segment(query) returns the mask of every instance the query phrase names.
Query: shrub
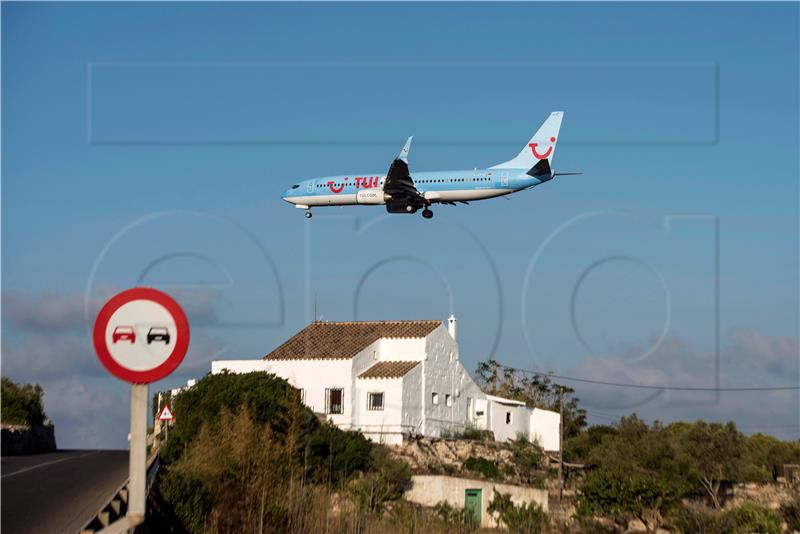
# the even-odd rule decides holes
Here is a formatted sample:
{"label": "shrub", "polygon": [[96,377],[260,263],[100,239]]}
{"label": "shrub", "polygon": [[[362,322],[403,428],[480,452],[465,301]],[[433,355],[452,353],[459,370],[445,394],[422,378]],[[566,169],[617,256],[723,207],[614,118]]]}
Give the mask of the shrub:
{"label": "shrub", "polygon": [[312,482],[337,484],[359,471],[365,471],[370,465],[370,456],[373,444],[358,432],[343,431],[329,422],[320,426],[310,435],[306,446],[308,453],[305,459],[307,466],[306,471]]}
{"label": "shrub", "polygon": [[508,444],[512,454],[513,463],[523,481],[529,484],[541,484],[542,480],[538,473],[542,467],[543,451],[537,444],[531,442],[524,438],[519,438]]}
{"label": "shrub", "polygon": [[463,464],[465,469],[478,473],[491,480],[497,480],[501,478],[501,474],[495,463],[484,458],[480,458],[471,456]]}
{"label": "shrub", "polygon": [[175,418],[166,447],[162,451],[162,460],[167,464],[179,457],[186,446],[198,433],[203,424],[215,425],[219,423],[221,410],[225,408],[230,412],[234,412],[245,405],[255,423],[261,425],[268,424],[279,441],[285,439],[291,424],[295,424],[299,433],[308,436],[321,424],[309,409],[300,405],[299,392],[284,380],[263,372],[236,374],[226,373],[206,376],[193,387],[185,390],[172,399],[172,408]]}
{"label": "shrub", "polygon": [[[403,462],[393,459],[385,448],[374,444],[357,432],[345,432],[328,423],[322,424],[300,401],[298,392],[284,381],[262,372],[240,375],[210,375],[174,398],[175,428],[171,432],[156,494],[162,497],[158,504],[159,514],[170,527],[156,529],[198,532],[315,532],[325,528],[332,532],[362,532],[368,518],[365,512],[382,512],[387,502],[401,497],[410,478],[410,468]],[[240,405],[231,407],[232,399],[239,399]],[[331,515],[332,507],[336,507],[338,513]]]}
{"label": "shrub", "polygon": [[3,376],[0,394],[2,395],[2,423],[33,426],[43,424],[45,417],[42,404],[43,390],[39,384],[17,384]]}
{"label": "shrub", "polygon": [[511,532],[522,534],[536,534],[544,531],[548,524],[548,519],[547,515],[538,503],[523,503],[518,506],[512,502],[510,494],[501,494],[495,489],[493,498],[488,507],[488,512],[494,514],[498,514],[499,520],[507,526]]}
{"label": "shrub", "polygon": [[465,534],[470,533],[477,532],[480,526],[478,521],[470,509],[462,508],[455,508],[445,501],[440,501],[434,509],[435,515],[443,522],[450,532],[456,532]]}
{"label": "shrub", "polygon": [[781,519],[775,512],[767,508],[751,503],[746,503],[727,512],[722,515],[723,527],[726,532],[741,534],[756,532],[764,534],[779,534],[781,531]]}
{"label": "shrub", "polygon": [[387,449],[380,446],[375,446],[370,456],[370,472],[365,474],[361,477],[352,481],[349,486],[349,490],[361,508],[372,513],[382,513],[387,502],[400,499],[411,481],[411,468],[405,462],[392,458]]}
{"label": "shrub", "polygon": [[573,517],[575,517],[578,528],[578,532],[581,534],[616,534],[620,530],[612,524],[606,524],[593,517],[578,515]]}
{"label": "shrub", "polygon": [[769,534],[777,534],[781,532],[781,521],[779,516],[771,510],[752,503],[746,503],[738,507],[724,512],[707,512],[701,509],[683,506],[671,515],[669,523],[675,529],[686,534],[694,533],[711,534],[744,534],[755,532]]}
{"label": "shrub", "polygon": [[683,506],[674,511],[670,516],[668,522],[671,528],[676,530],[685,534],[693,533],[712,534],[722,534],[721,527],[716,515],[693,507]]}
{"label": "shrub", "polygon": [[442,432],[442,438],[462,439],[467,440],[485,441],[487,438],[487,432],[470,426],[453,430],[452,429],[446,430]]}
{"label": "shrub", "polygon": [[780,507],[780,511],[783,518],[786,522],[790,530],[795,531],[800,531],[800,495],[796,495],[794,500],[784,504]]}
{"label": "shrub", "polygon": [[598,514],[612,518],[616,521],[623,522],[631,515],[644,523],[648,531],[654,531],[660,526],[662,515],[669,511],[678,500],[678,494],[667,482],[649,473],[633,472],[617,468],[600,468],[590,473],[583,484],[578,501],[579,513],[587,516]]}

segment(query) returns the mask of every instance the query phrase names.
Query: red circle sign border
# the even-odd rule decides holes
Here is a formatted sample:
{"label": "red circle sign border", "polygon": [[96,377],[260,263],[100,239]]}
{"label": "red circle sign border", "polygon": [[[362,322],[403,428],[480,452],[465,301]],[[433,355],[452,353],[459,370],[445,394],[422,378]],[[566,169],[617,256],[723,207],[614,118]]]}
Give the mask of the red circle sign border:
{"label": "red circle sign border", "polygon": [[[93,337],[94,348],[101,363],[111,374],[124,381],[136,384],[145,384],[159,380],[169,375],[180,365],[188,349],[190,333],[188,319],[179,304],[167,294],[152,288],[138,287],[123,291],[111,298],[100,310],[94,324]],[[106,328],[113,314],[122,306],[134,300],[147,300],[155,302],[167,309],[174,319],[177,331],[177,340],[172,351],[166,360],[155,368],[143,371],[131,370],[117,363],[111,355],[106,345]]]}

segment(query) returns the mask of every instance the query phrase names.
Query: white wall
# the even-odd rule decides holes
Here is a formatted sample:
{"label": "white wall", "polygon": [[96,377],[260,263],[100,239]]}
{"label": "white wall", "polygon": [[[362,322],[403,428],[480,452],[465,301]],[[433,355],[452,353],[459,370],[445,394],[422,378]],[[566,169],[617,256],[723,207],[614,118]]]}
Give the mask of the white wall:
{"label": "white wall", "polygon": [[[387,379],[381,378],[356,379],[352,428],[361,431],[365,436],[374,441],[389,444],[402,444],[403,426],[402,428],[403,377]],[[368,410],[368,396],[370,392],[384,393],[384,410]]]}
{"label": "white wall", "polygon": [[422,363],[407,373],[402,380],[403,395],[402,400],[402,423],[407,432],[412,435],[420,434],[423,421],[423,407],[420,402],[422,397],[423,390]]}
{"label": "white wall", "polygon": [[530,420],[530,427],[531,441],[536,440],[543,449],[547,451],[558,451],[560,448],[560,431],[559,427],[560,421],[560,416],[557,412],[535,408],[532,412]]}
{"label": "white wall", "polygon": [[422,338],[385,338],[378,341],[382,359],[386,361],[420,361],[424,359],[426,348],[426,339]]}
{"label": "white wall", "polygon": [[470,489],[481,489],[481,526],[485,528],[497,528],[497,523],[487,510],[489,504],[494,497],[493,488],[501,493],[510,494],[512,502],[518,504],[534,502],[540,505],[544,511],[548,511],[548,497],[547,490],[542,489],[496,483],[490,481],[435,475],[413,475],[412,480],[412,486],[403,494],[406,500],[425,506],[433,506],[442,501],[448,502],[452,506],[460,509],[465,507],[465,490]]}
{"label": "white wall", "polygon": [[[520,434],[529,439],[530,425],[530,410],[524,405],[519,405],[515,403],[505,403],[490,399],[489,402],[489,429],[494,432],[495,441],[501,441],[514,440]],[[507,414],[511,413],[511,422],[507,424]]]}
{"label": "white wall", "polygon": [[[426,358],[423,362],[423,385],[420,403],[423,408],[424,419],[421,430],[424,436],[440,436],[442,432],[462,429],[467,425],[466,402],[467,396],[474,395],[474,391],[477,387],[459,361],[458,346],[443,324],[426,337]],[[439,404],[435,405],[432,400],[434,392],[438,394]],[[448,394],[450,398],[450,407],[447,402]]]}
{"label": "white wall", "polygon": [[[422,423],[420,429],[420,433],[426,436],[439,436],[441,432],[442,422],[446,420],[447,414],[444,408],[445,404],[445,394],[452,394],[447,379],[447,370],[441,363],[443,358],[447,358],[452,346],[442,334],[443,327],[439,327],[428,335],[425,341],[425,358],[422,363],[422,385],[418,402],[422,409]],[[432,398],[434,392],[438,395],[439,404],[434,406]],[[452,339],[447,334],[447,338]]]}

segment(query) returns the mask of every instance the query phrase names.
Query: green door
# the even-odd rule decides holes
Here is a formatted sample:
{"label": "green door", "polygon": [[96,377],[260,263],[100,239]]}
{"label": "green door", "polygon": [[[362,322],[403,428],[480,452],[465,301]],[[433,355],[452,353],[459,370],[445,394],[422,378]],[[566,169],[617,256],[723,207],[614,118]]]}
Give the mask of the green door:
{"label": "green door", "polygon": [[481,513],[482,491],[481,489],[465,489],[465,509],[470,510],[480,525],[481,519]]}

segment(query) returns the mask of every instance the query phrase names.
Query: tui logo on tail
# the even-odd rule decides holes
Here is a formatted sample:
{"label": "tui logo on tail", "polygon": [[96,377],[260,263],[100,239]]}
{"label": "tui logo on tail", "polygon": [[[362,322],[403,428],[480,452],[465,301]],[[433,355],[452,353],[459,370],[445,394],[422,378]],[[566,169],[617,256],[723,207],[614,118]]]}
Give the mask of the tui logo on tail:
{"label": "tui logo on tail", "polygon": [[[542,154],[537,153],[537,147],[539,143],[530,143],[528,146],[530,147],[533,155],[535,157],[539,160],[542,160],[546,158],[551,154],[553,146],[548,147],[546,151]],[[556,139],[555,137],[550,137],[550,142],[555,144]]]}

